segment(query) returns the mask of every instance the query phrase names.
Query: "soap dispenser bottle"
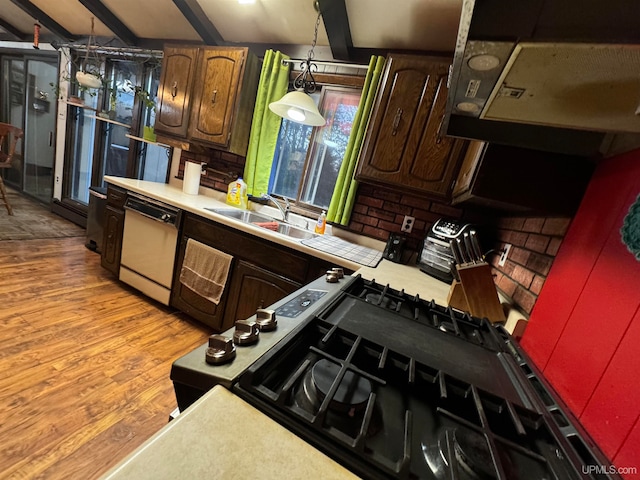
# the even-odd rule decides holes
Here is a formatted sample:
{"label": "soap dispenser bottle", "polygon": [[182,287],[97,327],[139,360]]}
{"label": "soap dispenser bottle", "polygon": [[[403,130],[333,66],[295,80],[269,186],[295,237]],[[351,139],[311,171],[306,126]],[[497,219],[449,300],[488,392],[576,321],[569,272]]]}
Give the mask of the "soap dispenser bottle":
{"label": "soap dispenser bottle", "polygon": [[323,234],[325,233],[326,225],[326,211],[323,210],[321,214],[318,218],[315,228],[315,233],[319,234]]}

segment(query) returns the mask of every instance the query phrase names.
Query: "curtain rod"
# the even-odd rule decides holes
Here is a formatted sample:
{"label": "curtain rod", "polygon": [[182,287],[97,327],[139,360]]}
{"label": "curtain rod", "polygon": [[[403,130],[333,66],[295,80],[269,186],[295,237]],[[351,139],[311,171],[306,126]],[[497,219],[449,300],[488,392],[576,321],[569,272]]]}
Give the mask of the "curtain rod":
{"label": "curtain rod", "polygon": [[[320,65],[342,67],[346,68],[359,69],[368,69],[368,65],[352,64],[343,63],[337,62],[323,61],[319,61],[311,60],[311,63]],[[290,64],[299,63],[305,63],[307,59],[282,59],[282,63],[292,63]]]}

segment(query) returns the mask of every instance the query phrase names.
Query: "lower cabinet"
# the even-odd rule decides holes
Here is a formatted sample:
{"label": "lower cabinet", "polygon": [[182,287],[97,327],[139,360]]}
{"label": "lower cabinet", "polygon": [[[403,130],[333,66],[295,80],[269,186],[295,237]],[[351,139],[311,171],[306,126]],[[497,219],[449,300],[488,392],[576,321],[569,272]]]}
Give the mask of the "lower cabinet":
{"label": "lower cabinet", "polygon": [[[220,224],[196,215],[185,213],[171,296],[171,305],[209,326],[216,332],[222,332],[232,327],[237,320],[247,318],[253,315],[257,308],[267,307],[319,276],[334,265],[280,245]],[[224,291],[218,306],[201,297],[180,282],[180,275],[188,238],[190,238],[231,255],[233,258]]]}
{"label": "lower cabinet", "polygon": [[103,231],[103,243],[101,253],[101,266],[117,276],[119,275],[122,241],[124,225],[124,203],[126,199],[126,191],[109,185],[107,191],[107,205],[105,211],[105,223]]}
{"label": "lower cabinet", "polygon": [[300,283],[294,282],[244,261],[237,261],[232,273],[225,315],[234,321],[247,318],[254,314],[257,308],[265,308],[301,287]]}

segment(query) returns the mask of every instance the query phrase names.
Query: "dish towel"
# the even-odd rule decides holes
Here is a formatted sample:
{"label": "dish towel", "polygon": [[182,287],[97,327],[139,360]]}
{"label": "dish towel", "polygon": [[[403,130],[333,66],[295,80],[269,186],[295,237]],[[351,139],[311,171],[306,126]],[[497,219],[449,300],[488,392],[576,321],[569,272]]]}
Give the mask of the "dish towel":
{"label": "dish towel", "polygon": [[188,239],[179,279],[181,283],[199,295],[217,305],[219,303],[225,287],[231,262],[233,258],[232,256],[196,241],[192,239]]}

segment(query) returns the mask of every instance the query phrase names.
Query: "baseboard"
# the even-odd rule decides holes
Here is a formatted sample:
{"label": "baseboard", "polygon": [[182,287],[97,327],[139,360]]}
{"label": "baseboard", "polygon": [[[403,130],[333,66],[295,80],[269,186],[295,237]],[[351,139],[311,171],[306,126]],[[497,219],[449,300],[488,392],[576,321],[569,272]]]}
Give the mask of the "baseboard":
{"label": "baseboard", "polygon": [[72,205],[66,204],[58,200],[54,200],[51,206],[51,211],[56,214],[71,221],[79,226],[86,229],[87,221],[86,215],[86,211],[82,211],[78,209],[73,207]]}

